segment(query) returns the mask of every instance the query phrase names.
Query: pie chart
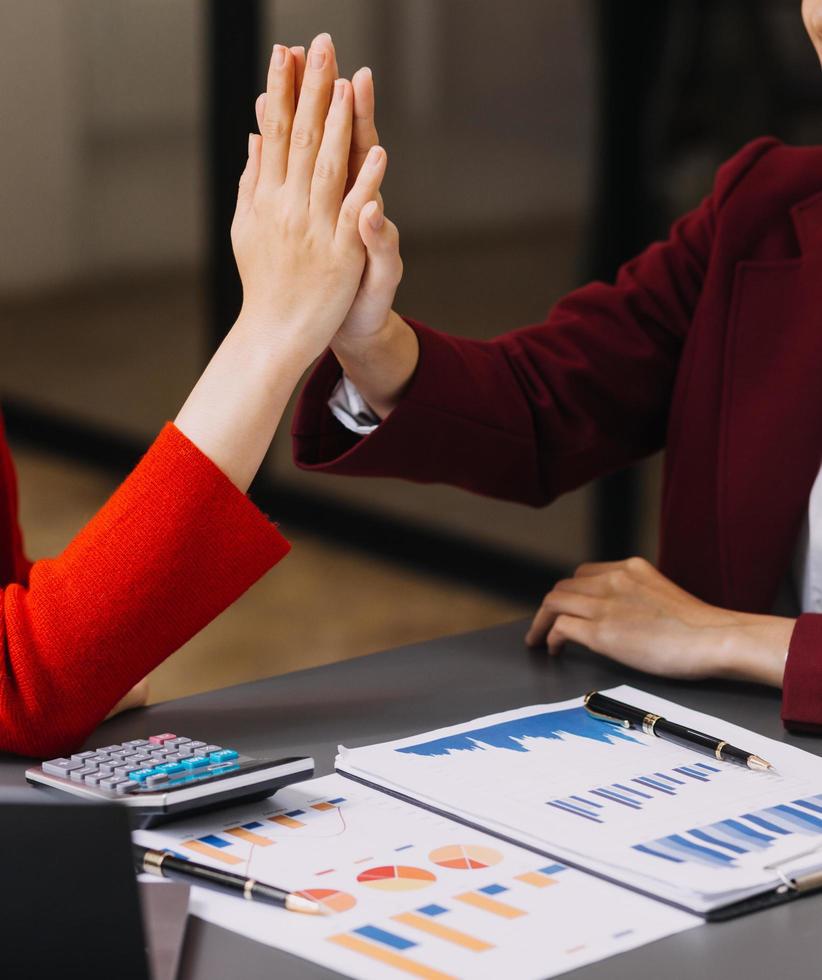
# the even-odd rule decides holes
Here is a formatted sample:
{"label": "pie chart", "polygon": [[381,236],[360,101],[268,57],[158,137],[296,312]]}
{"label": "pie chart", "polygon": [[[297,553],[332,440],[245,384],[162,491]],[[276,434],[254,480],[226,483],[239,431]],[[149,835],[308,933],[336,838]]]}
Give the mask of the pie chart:
{"label": "pie chart", "polygon": [[481,869],[495,865],[502,861],[503,855],[498,851],[492,848],[475,845],[452,845],[436,849],[429,854],[429,859],[435,864],[445,868],[467,870]]}
{"label": "pie chart", "polygon": [[356,905],[356,900],[351,894],[330,889],[306,889],[296,893],[299,895],[317,902],[324,906],[327,910],[335,912],[345,912],[352,908]]}
{"label": "pie chart", "polygon": [[385,891],[410,891],[422,889],[427,887],[436,881],[436,876],[428,871],[417,867],[401,866],[382,866],[369,869],[358,875],[357,881],[365,886]]}

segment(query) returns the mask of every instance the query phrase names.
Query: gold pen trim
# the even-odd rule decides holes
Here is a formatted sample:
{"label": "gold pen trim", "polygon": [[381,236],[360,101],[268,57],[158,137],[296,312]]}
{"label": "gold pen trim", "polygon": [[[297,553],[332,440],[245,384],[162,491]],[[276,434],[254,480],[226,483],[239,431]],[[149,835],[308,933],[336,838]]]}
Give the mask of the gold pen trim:
{"label": "gold pen trim", "polygon": [[654,725],[661,720],[661,716],[651,713],[647,713],[643,719],[642,726],[642,731],[648,735],[655,735]]}
{"label": "gold pen trim", "polygon": [[720,741],[717,745],[715,749],[715,756],[718,761],[724,761],[721,753],[723,749],[728,743],[725,741]]}
{"label": "gold pen trim", "polygon": [[152,850],[147,850],[144,855],[143,860],[143,868],[144,872],[158,876],[163,878],[162,864],[167,856],[167,852],[160,852]]}

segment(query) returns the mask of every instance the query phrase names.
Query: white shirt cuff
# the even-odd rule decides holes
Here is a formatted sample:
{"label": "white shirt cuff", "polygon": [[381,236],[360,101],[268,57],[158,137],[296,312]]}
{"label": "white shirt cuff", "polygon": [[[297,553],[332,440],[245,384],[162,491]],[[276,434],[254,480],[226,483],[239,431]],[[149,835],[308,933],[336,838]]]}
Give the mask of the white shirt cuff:
{"label": "white shirt cuff", "polygon": [[376,429],[380,421],[378,417],[362,397],[358,390],[345,374],[336,386],[328,402],[328,406],[333,415],[345,428],[359,435],[369,435]]}

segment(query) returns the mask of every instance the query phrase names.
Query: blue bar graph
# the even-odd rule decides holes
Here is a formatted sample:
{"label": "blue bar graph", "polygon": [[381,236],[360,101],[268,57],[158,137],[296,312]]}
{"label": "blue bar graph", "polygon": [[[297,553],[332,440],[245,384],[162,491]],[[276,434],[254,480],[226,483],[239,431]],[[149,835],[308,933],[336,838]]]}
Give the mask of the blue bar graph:
{"label": "blue bar graph", "polygon": [[496,895],[508,891],[507,887],[497,884],[491,884],[480,888],[477,890],[488,895]]}
{"label": "blue bar graph", "polygon": [[434,917],[447,913],[448,909],[437,904],[430,904],[417,909],[418,912],[427,916]]}
{"label": "blue bar graph", "polygon": [[406,950],[418,945],[414,942],[406,939],[402,937],[372,925],[368,925],[352,930],[357,934],[397,950]]}
{"label": "blue bar graph", "polygon": [[[571,795],[566,798],[547,801],[547,805],[579,818],[599,823],[606,822],[609,811],[614,806],[640,810],[666,796],[675,797],[683,787],[707,783],[722,774],[723,770],[706,763],[696,762],[692,765],[679,767],[673,770],[684,778],[678,778],[662,772],[634,777],[624,783],[616,783],[589,789],[585,795]],[[793,814],[793,820],[801,819],[801,815]],[[822,821],[822,806],[817,817]],[[817,814],[809,814],[816,819]]]}
{"label": "blue bar graph", "polygon": [[197,839],[204,843],[214,847],[221,848],[230,847],[232,843],[214,835],[205,835]]}
{"label": "blue bar graph", "polygon": [[736,868],[742,855],[767,850],[778,840],[792,834],[804,836],[822,836],[822,793],[810,797],[768,807],[760,811],[750,812],[677,834],[634,845],[634,850],[661,860],[698,863],[719,868]]}

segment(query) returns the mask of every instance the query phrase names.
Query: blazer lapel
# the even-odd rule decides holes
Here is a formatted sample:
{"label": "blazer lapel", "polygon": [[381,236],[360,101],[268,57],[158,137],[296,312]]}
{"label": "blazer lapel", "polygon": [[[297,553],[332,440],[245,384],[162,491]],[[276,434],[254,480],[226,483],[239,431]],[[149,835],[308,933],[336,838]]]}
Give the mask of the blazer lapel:
{"label": "blazer lapel", "polygon": [[734,310],[727,337],[721,432],[718,501],[723,590],[733,608],[762,611],[771,608],[784,575],[788,572],[808,504],[809,494],[822,462],[822,223],[822,192],[796,205],[791,213],[801,254],[798,258],[773,262],[740,262],[736,270]]}

